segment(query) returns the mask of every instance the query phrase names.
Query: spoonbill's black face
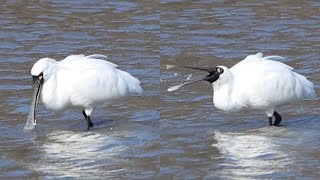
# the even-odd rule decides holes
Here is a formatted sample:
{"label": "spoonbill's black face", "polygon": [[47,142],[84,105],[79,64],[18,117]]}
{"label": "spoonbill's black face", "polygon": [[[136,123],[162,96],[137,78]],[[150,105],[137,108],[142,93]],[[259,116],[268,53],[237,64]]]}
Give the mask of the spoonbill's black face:
{"label": "spoonbill's black face", "polygon": [[[36,107],[40,93],[41,87],[44,81],[43,75],[42,71],[38,76],[32,76],[33,80],[33,92],[34,90],[33,95],[34,95],[32,104],[36,105],[34,106]],[[35,122],[35,117],[34,120]]]}
{"label": "spoonbill's black face", "polygon": [[215,68],[210,68],[208,69],[209,75],[208,75],[202,80],[212,83],[219,79],[220,75],[224,72],[223,68],[219,67],[213,67]]}
{"label": "spoonbill's black face", "polygon": [[184,66],[184,67],[198,70],[203,71],[205,71],[209,73],[209,75],[208,75],[204,78],[201,80],[207,81],[211,83],[212,83],[219,79],[220,75],[224,73],[224,69],[222,67],[216,66],[218,67],[206,68],[194,67],[188,66]]}
{"label": "spoonbill's black face", "polygon": [[40,84],[41,85],[42,84],[44,80],[43,77],[43,73],[42,72],[37,76],[34,75],[32,76],[33,80],[33,87],[35,87],[35,85],[39,85]]}
{"label": "spoonbill's black face", "polygon": [[35,95],[35,97],[33,97],[33,104],[35,104],[36,105],[38,101],[38,98],[40,93],[41,87],[44,81],[43,77],[43,73],[42,72],[37,76],[32,76],[33,80],[33,95]]}

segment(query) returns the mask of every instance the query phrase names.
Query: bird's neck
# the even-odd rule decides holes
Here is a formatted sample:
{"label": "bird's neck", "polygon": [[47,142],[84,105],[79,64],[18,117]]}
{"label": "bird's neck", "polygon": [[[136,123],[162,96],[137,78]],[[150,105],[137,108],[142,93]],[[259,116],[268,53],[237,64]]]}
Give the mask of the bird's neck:
{"label": "bird's neck", "polygon": [[238,111],[239,109],[237,106],[237,104],[232,97],[234,86],[234,82],[232,77],[227,81],[229,82],[221,82],[213,83],[213,89],[214,93],[213,94],[213,98],[214,106],[219,109],[227,112]]}
{"label": "bird's neck", "polygon": [[41,95],[42,101],[45,105],[46,107],[50,109],[54,109],[57,100],[56,93],[56,75],[54,74],[52,74],[48,80],[44,82],[44,83],[41,90]]}
{"label": "bird's neck", "polygon": [[42,100],[46,107],[50,109],[55,110],[57,111],[62,109],[65,108],[67,98],[64,97],[64,95],[63,91],[68,89],[65,87],[60,83],[59,82],[59,78],[57,72],[53,72],[50,77],[46,82],[44,82],[41,92],[41,94]]}

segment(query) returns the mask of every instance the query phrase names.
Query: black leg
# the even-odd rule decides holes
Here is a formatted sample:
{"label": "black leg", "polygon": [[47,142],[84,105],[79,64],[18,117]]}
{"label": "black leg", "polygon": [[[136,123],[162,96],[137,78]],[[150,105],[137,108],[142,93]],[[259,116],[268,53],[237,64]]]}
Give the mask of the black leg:
{"label": "black leg", "polygon": [[272,117],[268,117],[269,121],[269,126],[272,126]]}
{"label": "black leg", "polygon": [[93,127],[93,124],[90,118],[90,116],[88,116],[87,121],[87,130],[90,130],[91,127]]}
{"label": "black leg", "polygon": [[83,114],[86,120],[87,124],[87,130],[89,131],[92,126],[93,128],[93,124],[90,118],[90,116],[87,116],[85,112],[86,111],[82,111]]}
{"label": "black leg", "polygon": [[84,110],[82,112],[85,118],[86,120],[87,118],[87,116]]}
{"label": "black leg", "polygon": [[279,126],[280,123],[282,119],[283,118],[279,115],[281,114],[278,114],[275,110],[274,114],[275,118],[275,121],[273,125],[275,126]]}

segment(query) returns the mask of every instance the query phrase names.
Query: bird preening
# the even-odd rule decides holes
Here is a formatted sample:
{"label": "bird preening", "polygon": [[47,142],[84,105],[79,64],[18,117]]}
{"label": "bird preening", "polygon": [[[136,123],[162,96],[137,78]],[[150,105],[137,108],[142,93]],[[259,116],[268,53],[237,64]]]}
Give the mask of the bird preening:
{"label": "bird preening", "polygon": [[[224,66],[218,66],[211,68],[185,67],[207,72],[208,73],[207,77],[168,88],[168,91],[174,91],[186,85],[201,81],[206,81],[212,83],[214,93],[213,96],[213,102],[215,107],[226,112],[238,112],[247,109],[259,110],[265,112],[268,117],[269,125],[279,126],[282,118],[278,112],[278,108],[289,103],[306,99],[312,99],[316,97],[314,86],[307,78],[293,71],[293,68],[285,64],[278,61],[285,58],[278,56],[269,56],[263,57],[263,53],[258,53],[256,54],[247,56],[246,58],[230,68],[230,69]],[[273,123],[272,121],[272,116],[276,117]]]}
{"label": "bird preening", "polygon": [[95,107],[104,106],[112,103],[131,94],[141,95],[143,91],[140,85],[140,81],[128,73],[124,71],[117,69],[117,65],[105,60],[107,57],[103,55],[95,54],[89,56],[79,55],[70,55],[60,62],[50,58],[44,58],[37,61],[33,66],[31,70],[31,74],[33,79],[33,96],[30,108],[30,111],[27,122],[24,128],[27,131],[33,130],[36,124],[36,120],[35,116],[37,103],[40,96],[44,105],[49,109],[57,111],[66,109],[68,107],[73,106],[77,107],[81,110],[86,122],[88,131],[93,125],[90,116]]}

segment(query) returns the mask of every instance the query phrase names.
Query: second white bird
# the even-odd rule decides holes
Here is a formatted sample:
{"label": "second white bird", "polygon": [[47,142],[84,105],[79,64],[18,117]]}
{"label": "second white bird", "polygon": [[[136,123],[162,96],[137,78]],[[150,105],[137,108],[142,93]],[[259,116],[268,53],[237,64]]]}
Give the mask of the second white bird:
{"label": "second white bird", "polygon": [[[313,84],[303,76],[293,71],[293,68],[275,60],[282,60],[283,58],[279,56],[271,56],[263,57],[263,53],[256,53],[258,54],[248,56],[230,69],[224,66],[219,66],[211,68],[202,68],[188,67],[209,72],[209,74],[203,79],[190,82],[169,88],[168,91],[174,91],[185,85],[204,80],[212,83],[214,93],[213,98],[213,102],[216,108],[228,112],[237,112],[246,109],[251,109],[262,110],[267,114],[269,121],[269,125],[278,126],[282,119],[277,111],[279,107],[295,101],[306,99],[311,99],[316,97],[316,95]],[[272,116],[276,117],[274,123],[272,123]]]}

